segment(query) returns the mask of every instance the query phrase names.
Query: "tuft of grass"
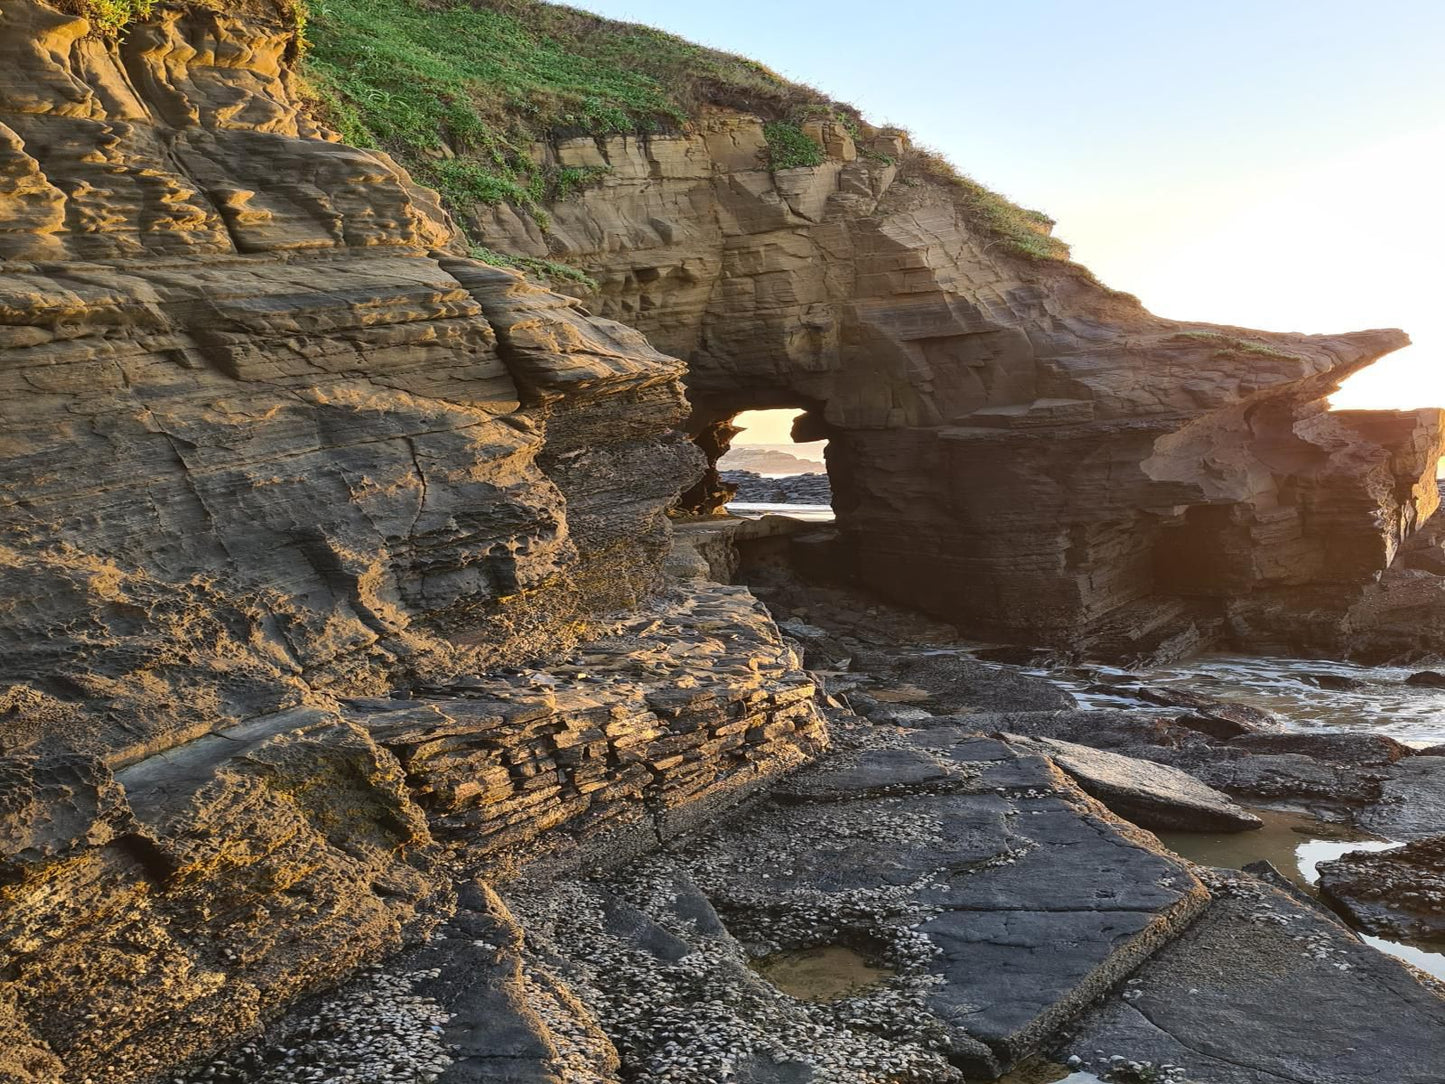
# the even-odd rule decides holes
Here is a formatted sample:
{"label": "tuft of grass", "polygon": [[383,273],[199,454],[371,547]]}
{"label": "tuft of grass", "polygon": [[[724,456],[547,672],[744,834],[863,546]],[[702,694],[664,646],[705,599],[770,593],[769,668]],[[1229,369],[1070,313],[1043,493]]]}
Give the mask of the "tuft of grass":
{"label": "tuft of grass", "polygon": [[1215,356],[1227,356],[1241,353],[1292,360],[1298,360],[1298,355],[1277,348],[1269,344],[1212,331],[1192,330],[1178,333],[1173,337],[1177,340],[1189,340],[1216,344],[1220,347]]}
{"label": "tuft of grass", "polygon": [[774,170],[821,165],[825,159],[822,148],[793,121],[774,121],[764,124],[763,132],[767,145],[767,157],[769,168]]}
{"label": "tuft of grass", "polygon": [[558,261],[498,252],[478,244],[471,244],[468,251],[472,258],[495,266],[508,267],[529,272],[549,282],[579,286],[590,291],[596,291],[599,285],[596,280],[579,269]]}
{"label": "tuft of grass", "polygon": [[[83,16],[90,21],[93,31],[104,37],[120,37],[132,23],[150,17],[160,0],[53,0],[60,9],[70,14]],[[297,32],[297,48],[304,48],[307,16],[303,0],[242,0],[238,3],[221,0],[191,0],[193,6],[225,11],[240,9],[257,10],[265,14],[279,16]]]}
{"label": "tuft of grass", "polygon": [[82,15],[90,21],[95,31],[106,36],[115,36],[121,33],[131,22],[148,17],[152,12],[158,0],[69,0],[60,5],[62,9],[72,14]]}
{"label": "tuft of grass", "polygon": [[959,171],[942,156],[925,148],[910,148],[899,167],[905,179],[923,176],[952,187],[957,191],[960,205],[972,224],[1014,253],[1036,259],[1065,261],[1070,255],[1069,245],[1051,235],[1055,221],[1042,212],[1021,207]]}

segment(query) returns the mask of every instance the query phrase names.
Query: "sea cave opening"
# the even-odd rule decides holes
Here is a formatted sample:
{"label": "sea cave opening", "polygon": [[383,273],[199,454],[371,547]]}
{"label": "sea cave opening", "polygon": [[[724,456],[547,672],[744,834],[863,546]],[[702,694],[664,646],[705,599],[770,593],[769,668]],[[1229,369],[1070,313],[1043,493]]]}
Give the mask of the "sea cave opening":
{"label": "sea cave opening", "polygon": [[748,517],[777,513],[818,521],[834,520],[827,456],[828,434],[820,413],[803,406],[767,407],[695,413],[690,429],[708,459],[709,472],[680,502],[682,509],[697,514],[727,513]]}

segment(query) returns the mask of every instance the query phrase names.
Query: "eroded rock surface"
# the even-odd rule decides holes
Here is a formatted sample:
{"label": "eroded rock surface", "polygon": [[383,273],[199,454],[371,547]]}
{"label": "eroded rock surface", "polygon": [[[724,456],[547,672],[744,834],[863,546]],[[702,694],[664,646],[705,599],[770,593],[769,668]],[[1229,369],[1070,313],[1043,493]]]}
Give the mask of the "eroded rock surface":
{"label": "eroded rock surface", "polygon": [[245,718],[300,706],[315,689],[377,693],[464,650],[473,663],[534,655],[594,613],[633,605],[654,588],[667,543],[663,511],[698,474],[698,452],[672,430],[685,416],[680,362],[651,348],[641,336],[503,272],[439,252],[457,240],[435,201],[384,156],[332,143],[300,109],[289,62],[293,33],[264,2],[229,13],[164,6],[115,45],[89,33],[89,23],[34,0],[7,0],[0,10],[0,124],[12,162],[0,204],[11,211],[0,290],[0,420],[6,435],[0,491],[0,583],[11,602],[0,635],[5,662],[0,750],[83,749],[118,764]]}
{"label": "eroded rock surface", "polygon": [[1437,941],[1445,937],[1445,836],[1437,835],[1414,841],[1396,849],[1378,852],[1351,852],[1337,860],[1319,864],[1321,893],[1367,931],[1388,936]]}
{"label": "eroded rock surface", "polygon": [[[1176,656],[1226,638],[1240,645],[1290,639],[1290,609],[1348,608],[1438,504],[1434,473],[1441,446],[1439,413],[1327,412],[1321,399],[1344,377],[1406,341],[1397,331],[1303,337],[1178,322],[1151,316],[1131,297],[1103,288],[1076,265],[1024,256],[982,224],[968,197],[892,132],[864,132],[861,144],[835,123],[814,131],[827,160],[816,166],[768,170],[763,117],[706,108],[689,131],[652,136],[562,139],[536,150],[551,165],[602,170],[584,193],[549,205],[549,232],[507,206],[479,214],[472,224],[494,249],[563,257],[599,280],[599,311],[637,325],[664,349],[686,359],[694,429],[716,451],[720,426],[740,409],[792,406],[808,411],[795,436],[826,440],[834,503],[853,568],[868,586],[982,634],[1074,646],[1120,656]],[[727,489],[702,485],[693,495],[704,507]]]}

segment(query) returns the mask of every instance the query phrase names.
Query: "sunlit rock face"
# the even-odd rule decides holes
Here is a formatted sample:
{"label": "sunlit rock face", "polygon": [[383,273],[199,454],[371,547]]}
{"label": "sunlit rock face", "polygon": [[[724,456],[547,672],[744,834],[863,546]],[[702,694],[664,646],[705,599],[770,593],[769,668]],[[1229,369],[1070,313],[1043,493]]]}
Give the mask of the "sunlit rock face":
{"label": "sunlit rock face", "polygon": [[6,689],[0,749],[85,748],[122,762],[224,723],[300,704],[312,688],[382,693],[399,674],[458,664],[456,640],[472,664],[535,652],[578,618],[634,604],[653,588],[666,538],[664,509],[696,476],[699,453],[673,430],[685,416],[680,362],[656,351],[639,335],[505,273],[447,253],[455,234],[436,202],[384,156],[333,143],[300,112],[290,69],[294,32],[263,2],[234,14],[164,9],[113,45],[90,33],[88,23],[31,0],[3,0],[0,28],[0,590],[8,601],[0,632]]}
{"label": "sunlit rock face", "polygon": [[[476,223],[495,247],[558,255],[601,281],[598,310],[639,327],[663,349],[686,359],[696,432],[745,408],[804,407],[803,439],[827,439],[835,509],[862,581],[986,635],[1070,644],[1116,655],[1181,652],[1227,636],[1248,645],[1251,626],[1231,619],[1237,603],[1264,589],[1356,590],[1389,563],[1400,541],[1437,506],[1433,478],[1442,430],[1437,412],[1328,414],[1323,399],[1342,379],[1407,341],[1395,330],[1313,337],[1162,320],[1069,263],[1025,257],[969,219],[959,189],[909,167],[909,153],[893,135],[859,148],[840,127],[823,132],[824,165],[769,172],[760,118],[717,110],[680,136],[563,141],[548,150],[559,165],[609,165],[593,189],[549,207],[550,235],[503,207]],[[716,486],[702,485],[694,498],[727,499]]]}
{"label": "sunlit rock face", "polygon": [[698,584],[659,594],[670,506],[702,474],[703,456],[684,434],[683,366],[636,333],[505,271],[468,259],[438,204],[385,157],[336,144],[303,116],[293,86],[294,27],[265,0],[214,11],[163,6],[114,45],[76,17],[34,0],[0,0],[0,1037],[0,1079],[30,1082],[175,1079],[189,1061],[255,1030],[296,999],[423,938],[451,911],[458,869],[497,871],[543,849],[557,861],[632,853],[667,839],[806,760],[827,742],[812,683],[764,610],[743,588]]}

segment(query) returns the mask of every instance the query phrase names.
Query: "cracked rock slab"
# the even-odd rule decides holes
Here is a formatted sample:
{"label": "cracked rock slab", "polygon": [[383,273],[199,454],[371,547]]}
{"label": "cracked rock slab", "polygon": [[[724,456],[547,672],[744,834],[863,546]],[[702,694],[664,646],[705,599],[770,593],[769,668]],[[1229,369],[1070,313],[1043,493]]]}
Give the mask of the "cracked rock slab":
{"label": "cracked rock slab", "polygon": [[[869,730],[863,747],[841,752],[796,775],[761,803],[707,836],[678,847],[667,860],[669,877],[686,876],[688,892],[662,886],[654,858],[604,885],[583,883],[575,908],[539,892],[520,912],[543,920],[547,936],[560,946],[558,972],[599,1002],[598,1016],[622,1019],[624,1067],[641,1066],[642,1080],[714,1081],[725,1071],[744,1073],[736,1079],[820,1080],[883,1084],[889,1058],[936,1060],[966,1074],[991,1078],[1048,1041],[1066,1023],[1189,923],[1208,896],[1185,862],[1162,851],[1153,837],[1114,817],[1045,759],[980,736]],[[750,1057],[775,1051],[773,1026],[735,1007],[730,988],[746,987],[745,1005],[773,1004],[754,978],[697,980],[691,988],[649,970],[671,974],[688,956],[668,951],[665,964],[646,962],[679,938],[697,952],[697,938],[666,912],[668,900],[701,897],[726,926],[727,938],[755,958],[842,946],[892,974],[874,988],[843,996],[813,1023],[827,1030],[788,1075],[760,1075]],[[622,998],[608,983],[618,940],[630,944],[631,985],[667,992],[657,1000]],[[871,1031],[879,1057],[835,1066],[826,1051],[852,1048],[860,1028]],[[643,936],[638,923],[619,924],[619,907],[590,896],[613,893],[667,929]],[[783,1061],[797,1061],[795,1021],[784,1026]],[[735,1029],[740,1036],[737,1059],[718,1052]],[[721,1024],[711,1002],[721,997],[730,1010]],[[660,1063],[647,1061],[670,1042],[677,1044]]]}
{"label": "cracked rock slab", "polygon": [[1212,870],[1210,878],[1214,901],[1198,922],[1141,968],[1137,976],[1080,1023],[1058,1057],[1077,1056],[1096,1068],[1117,1054],[1131,1061],[1183,1066],[1189,1079],[1220,1084],[1436,1084],[1445,1077],[1445,998],[1405,965],[1370,948],[1335,921],[1279,891],[1244,875]]}

